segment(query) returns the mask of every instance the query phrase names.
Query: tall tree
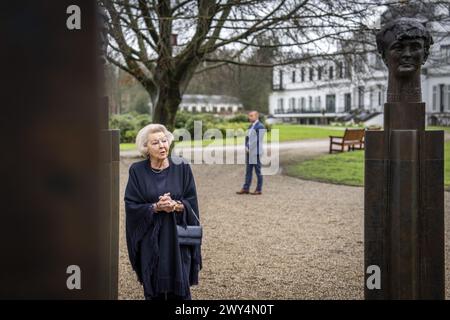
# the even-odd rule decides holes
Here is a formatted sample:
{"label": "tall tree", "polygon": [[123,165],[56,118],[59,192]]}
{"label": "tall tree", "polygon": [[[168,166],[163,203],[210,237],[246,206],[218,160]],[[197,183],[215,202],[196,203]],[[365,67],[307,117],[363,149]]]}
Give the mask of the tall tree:
{"label": "tall tree", "polygon": [[245,108],[249,110],[257,110],[264,113],[268,113],[268,99],[269,95],[272,90],[272,78],[273,68],[269,67],[254,67],[261,65],[270,65],[274,60],[278,53],[277,47],[272,46],[264,47],[264,43],[275,43],[278,39],[269,39],[262,37],[256,40],[259,45],[246,60],[247,63],[254,65],[255,66],[236,66],[239,68],[238,73],[239,77],[238,82],[240,91],[239,96]]}
{"label": "tall tree", "polygon": [[[110,36],[108,57],[109,61],[134,76],[149,93],[153,106],[153,121],[165,124],[172,129],[174,125],[176,113],[183,94],[195,72],[201,72],[208,68],[214,68],[227,63],[250,66],[268,67],[302,61],[311,58],[312,50],[322,55],[331,55],[340,53],[330,51],[334,42],[330,42],[328,47],[323,44],[328,40],[348,37],[355,30],[367,30],[375,11],[378,10],[383,1],[374,0],[196,0],[104,0],[100,1],[109,15],[109,32]],[[245,61],[250,49],[258,47],[273,48],[281,48],[281,54],[271,63],[264,63]],[[213,54],[222,48],[233,48],[235,56],[222,58]],[[266,33],[277,42],[261,44],[256,40]],[[213,62],[204,66],[204,61]]]}

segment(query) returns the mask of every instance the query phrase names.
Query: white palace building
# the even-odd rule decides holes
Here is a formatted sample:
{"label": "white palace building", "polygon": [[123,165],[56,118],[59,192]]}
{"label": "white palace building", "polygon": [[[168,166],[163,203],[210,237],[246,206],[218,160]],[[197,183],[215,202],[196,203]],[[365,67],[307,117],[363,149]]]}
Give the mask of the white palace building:
{"label": "white palace building", "polygon": [[[280,121],[304,124],[325,124],[338,120],[347,121],[352,119],[358,119],[368,125],[373,124],[382,125],[382,118],[383,106],[386,101],[387,77],[387,69],[378,54],[374,52],[359,56],[353,56],[351,60],[347,57],[336,58],[332,60],[316,59],[304,64],[275,67],[273,73],[273,90],[269,97],[269,112],[272,117]],[[426,105],[427,125],[450,125],[450,25],[432,22],[428,24],[435,43],[432,47],[427,63],[422,67],[422,97]]]}
{"label": "white palace building", "polygon": [[182,100],[180,104],[180,110],[192,112],[201,112],[222,113],[229,114],[236,113],[243,110],[243,105],[239,99],[235,97],[223,95],[194,95],[186,94],[182,96]]}

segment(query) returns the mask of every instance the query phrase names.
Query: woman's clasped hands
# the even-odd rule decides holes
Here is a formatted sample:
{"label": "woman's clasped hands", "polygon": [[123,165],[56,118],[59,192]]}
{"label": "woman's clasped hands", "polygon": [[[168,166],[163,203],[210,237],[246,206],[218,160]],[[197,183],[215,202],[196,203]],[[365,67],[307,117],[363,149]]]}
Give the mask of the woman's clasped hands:
{"label": "woman's clasped hands", "polygon": [[159,196],[159,200],[155,205],[156,211],[159,212],[164,212],[169,213],[175,211],[179,212],[184,210],[184,206],[183,205],[180,201],[176,201],[171,198],[170,193],[171,192],[168,192],[161,196]]}

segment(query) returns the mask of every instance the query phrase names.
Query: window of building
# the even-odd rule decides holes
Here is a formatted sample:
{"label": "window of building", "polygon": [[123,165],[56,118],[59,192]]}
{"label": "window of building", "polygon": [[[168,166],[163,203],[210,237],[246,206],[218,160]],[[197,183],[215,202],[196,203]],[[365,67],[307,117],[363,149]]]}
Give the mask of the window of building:
{"label": "window of building", "polygon": [[446,106],[446,110],[449,111],[450,111],[450,85],[447,85],[446,87],[445,85],[446,91],[444,98],[444,102]]}
{"label": "window of building", "polygon": [[306,104],[305,98],[303,96],[301,99],[300,106],[302,110],[304,110],[306,106],[305,104]]}
{"label": "window of building", "polygon": [[364,57],[359,55],[355,57],[355,71],[356,73],[360,73],[364,72],[365,64]]}
{"label": "window of building", "polygon": [[380,86],[378,92],[378,106],[382,106],[384,102],[384,90],[382,86]]}
{"label": "window of building", "polygon": [[346,61],[345,70],[345,77],[347,78],[351,78],[351,67],[352,69],[350,61]]}
{"label": "window of building", "polygon": [[346,93],[344,96],[344,110],[345,112],[349,112],[351,109],[351,93]]}
{"label": "window of building", "polygon": [[301,69],[301,82],[304,82],[305,78],[305,69],[303,66]]}
{"label": "window of building", "polygon": [[296,70],[292,71],[292,83],[295,83],[296,81],[296,71],[294,71]]}
{"label": "window of building", "polygon": [[441,55],[443,63],[447,63],[446,64],[450,63],[450,45],[441,45]]}
{"label": "window of building", "polygon": [[289,101],[289,112],[293,112],[293,111],[295,107],[295,98],[290,98]]}
{"label": "window of building", "polygon": [[326,112],[329,113],[335,113],[336,111],[336,98],[335,94],[329,94],[331,95],[326,95]]}
{"label": "window of building", "polygon": [[280,69],[279,72],[279,84],[281,90],[283,87],[283,70]]}
{"label": "window of building", "polygon": [[318,95],[315,99],[315,110],[320,110],[321,108],[321,97],[319,96]]}
{"label": "window of building", "polygon": [[314,74],[314,70],[311,66],[309,69],[309,80],[312,81],[313,81]]}
{"label": "window of building", "polygon": [[358,86],[358,108],[364,108],[364,98],[365,90],[364,86],[360,86],[359,88]]}
{"label": "window of building", "polygon": [[334,70],[333,66],[330,66],[329,69],[329,79],[333,79],[334,77],[334,73],[333,75]]}
{"label": "window of building", "polygon": [[284,102],[283,98],[279,98],[278,101],[278,109],[281,111],[285,110],[284,109]]}
{"label": "window of building", "polygon": [[432,110],[435,111],[437,110],[437,86],[433,86],[432,89]]}
{"label": "window of building", "polygon": [[341,80],[343,77],[343,64],[342,62],[338,62],[337,65],[337,70],[338,76]]}
{"label": "window of building", "polygon": [[195,114],[196,110],[196,106],[192,106],[192,112],[194,112]]}
{"label": "window of building", "polygon": [[320,65],[318,68],[318,76],[317,74],[318,80],[321,80],[322,76],[322,68]]}
{"label": "window of building", "polygon": [[313,100],[311,96],[309,96],[309,110],[312,110],[313,108]]}

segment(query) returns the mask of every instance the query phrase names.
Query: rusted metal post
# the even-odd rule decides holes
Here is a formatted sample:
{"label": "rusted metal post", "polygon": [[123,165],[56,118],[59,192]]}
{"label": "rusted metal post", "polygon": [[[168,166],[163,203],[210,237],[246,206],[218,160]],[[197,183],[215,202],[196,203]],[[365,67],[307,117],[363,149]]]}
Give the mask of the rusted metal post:
{"label": "rusted metal post", "polygon": [[0,196],[2,219],[0,225],[0,299],[117,299],[118,232],[118,132],[108,129],[108,113],[107,100],[100,101],[104,95],[102,71],[104,59],[99,48],[99,26],[101,22],[96,1],[86,0],[73,1],[65,0],[55,1],[25,0],[2,6],[2,18],[0,22],[0,36],[4,46],[0,52],[0,60],[4,62],[1,101],[5,106],[0,119],[5,155],[0,166],[3,187]]}

